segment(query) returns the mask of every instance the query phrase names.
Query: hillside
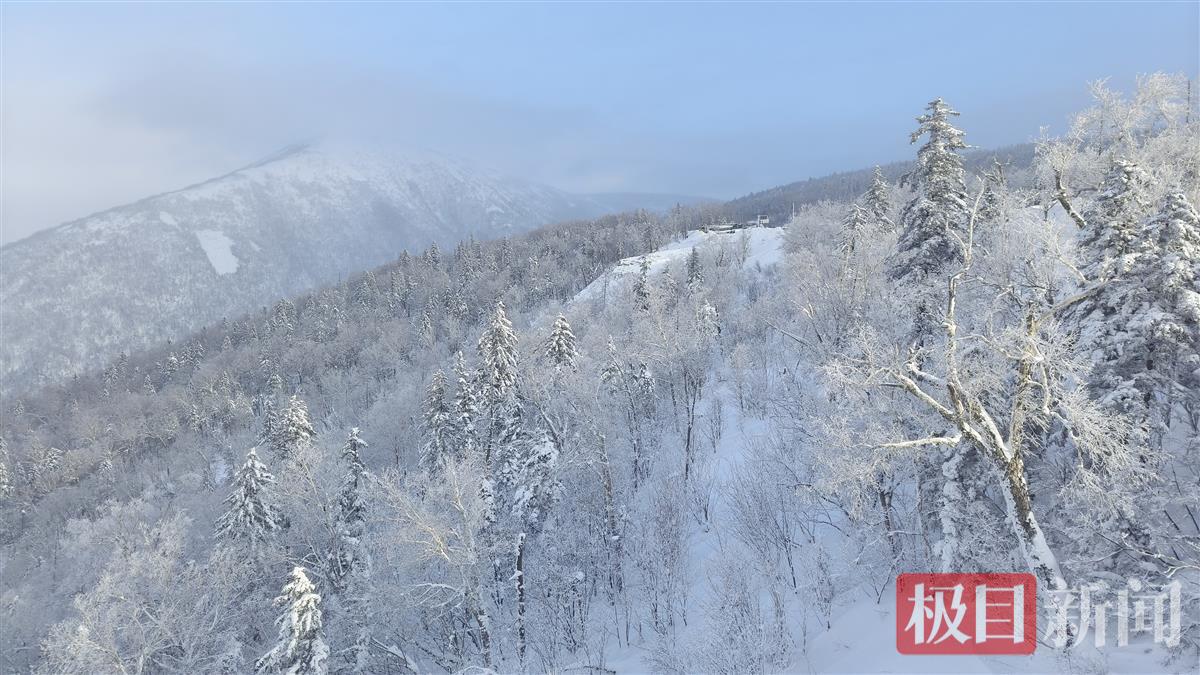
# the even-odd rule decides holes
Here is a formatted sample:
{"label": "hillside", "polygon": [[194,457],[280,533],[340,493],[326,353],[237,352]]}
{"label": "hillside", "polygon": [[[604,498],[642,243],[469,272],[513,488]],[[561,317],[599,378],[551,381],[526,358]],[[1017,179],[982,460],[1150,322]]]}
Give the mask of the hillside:
{"label": "hillside", "polygon": [[98,367],[120,353],[182,337],[203,326],[250,311],[279,298],[336,281],[396,257],[402,250],[418,250],[435,243],[445,247],[468,237],[495,238],[518,233],[543,224],[636,208],[668,208],[684,198],[661,195],[571,195],[548,187],[495,176],[454,160],[428,153],[393,154],[324,146],[292,148],[225,176],[83,218],[0,248],[0,322],[5,328],[0,354],[1,390],[10,392]]}
{"label": "hillside", "polygon": [[[825,200],[840,202],[856,199],[865,192],[871,182],[874,169],[867,168],[807,179],[771,188],[731,200],[724,205],[725,212],[735,221],[743,222],[763,213],[776,223],[786,222],[794,206],[799,207]],[[990,150],[974,150],[964,154],[964,163],[968,171],[978,174],[990,168],[994,160],[1004,164],[1006,173],[1015,178],[1017,184],[1028,184],[1031,180],[1028,174],[1034,160],[1035,145],[1021,144]],[[888,163],[880,167],[885,178],[895,184],[914,167],[912,162]]]}
{"label": "hillside", "polygon": [[[862,199],[805,206],[786,227],[712,231],[710,208],[610,215],[400,255],[389,263],[111,362],[101,370],[8,399],[0,439],[0,607],[12,620],[0,621],[0,671],[78,672],[275,672],[280,654],[299,644],[319,672],[517,672],[686,673],[849,672],[1194,672],[1200,648],[1200,539],[1196,524],[1200,333],[1197,317],[1200,217],[1195,209],[1200,125],[1182,104],[1182,81],[1153,81],[1127,106],[1147,125],[1115,139],[1100,134],[1047,142],[1030,176],[1063,176],[1070,190],[1016,180],[968,181],[952,111],[941,99],[929,103],[918,171],[905,191],[879,180]],[[238,248],[209,233],[216,267],[242,270]],[[964,655],[901,654],[901,637],[926,646],[953,640]],[[899,574],[961,573],[958,583],[907,588]],[[1099,608],[1093,626],[1058,611],[1086,601]],[[978,573],[1005,573],[983,592],[957,592]],[[988,591],[1011,592],[1009,605],[992,604]]]}

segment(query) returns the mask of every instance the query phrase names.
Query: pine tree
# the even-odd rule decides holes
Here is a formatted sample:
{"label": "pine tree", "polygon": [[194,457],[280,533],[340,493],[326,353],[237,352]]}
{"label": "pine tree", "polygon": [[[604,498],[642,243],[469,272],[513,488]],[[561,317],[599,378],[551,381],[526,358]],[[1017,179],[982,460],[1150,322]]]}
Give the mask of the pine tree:
{"label": "pine tree", "polygon": [[421,460],[424,467],[431,472],[436,471],[451,454],[454,441],[453,412],[447,400],[447,384],[444,372],[440,368],[434,374],[427,389],[422,412],[425,441]]}
{"label": "pine tree", "polygon": [[245,541],[255,553],[261,551],[264,543],[285,526],[285,519],[273,500],[270,491],[274,479],[259,459],[255,448],[250,448],[244,463],[235,476],[234,489],[225,502],[228,506],[227,511],[219,517],[216,523],[216,536],[223,539]]}
{"label": "pine tree", "polygon": [[891,187],[885,182],[880,166],[875,166],[873,174],[872,183],[863,197],[863,204],[869,215],[869,221],[874,232],[889,233],[895,231],[895,223],[890,219],[891,205]]}
{"label": "pine tree", "polygon": [[850,209],[842,222],[842,226],[839,236],[838,249],[845,256],[851,256],[855,251],[859,242],[868,229],[870,216],[869,212],[857,203],[852,203]]}
{"label": "pine tree", "polygon": [[378,294],[378,287],[377,282],[373,273],[368,271],[360,280],[353,290],[352,301],[362,310],[367,311],[373,308],[375,304],[375,300]]}
{"label": "pine tree", "polygon": [[468,368],[462,353],[458,352],[453,370],[457,381],[454,404],[455,423],[454,421],[456,450],[462,457],[472,457],[477,447],[476,440],[476,422],[480,414],[480,404],[475,372]]}
{"label": "pine tree", "polygon": [[650,264],[648,259],[643,255],[639,262],[639,271],[638,276],[633,286],[634,299],[636,308],[642,310],[648,310],[650,302],[649,278]]}
{"label": "pine tree", "polygon": [[423,259],[427,266],[432,270],[436,269],[440,266],[441,260],[441,254],[440,249],[436,243],[433,243],[425,252],[423,255]]}
{"label": "pine tree", "polygon": [[557,370],[568,369],[574,369],[578,355],[575,337],[564,315],[560,313],[556,318],[550,335],[547,341],[545,351],[547,357]]}
{"label": "pine tree", "polygon": [[285,461],[294,457],[298,451],[310,443],[315,435],[315,431],[309,418],[306,403],[294,394],[289,400],[287,407],[278,419],[275,427],[272,431],[270,440],[272,449],[278,459]]}
{"label": "pine tree", "polygon": [[9,458],[5,441],[3,437],[0,437],[0,498],[7,498],[11,496],[14,490],[12,482],[12,477],[9,468]]}
{"label": "pine tree", "polygon": [[1146,279],[1146,286],[1159,310],[1151,318],[1152,335],[1162,342],[1164,351],[1173,352],[1184,359],[1185,370],[1195,373],[1200,357],[1200,297],[1200,218],[1195,207],[1181,191],[1168,194],[1160,212],[1150,224],[1147,233],[1154,255],[1142,256],[1141,263],[1131,277]]}
{"label": "pine tree", "polygon": [[431,298],[427,303],[420,316],[419,320],[418,333],[423,344],[428,348],[433,346],[436,341],[436,335],[433,323],[433,304]]}
{"label": "pine tree", "polygon": [[1148,196],[1149,176],[1135,164],[1116,160],[1107,175],[1095,203],[1086,213],[1087,227],[1080,242],[1081,272],[1098,286],[1090,295],[1074,307],[1070,315],[1079,331],[1079,347],[1091,356],[1093,370],[1090,385],[1093,396],[1116,409],[1131,413],[1137,418],[1145,419],[1146,408],[1131,378],[1131,360],[1145,358],[1147,353],[1129,322],[1144,282],[1130,274],[1140,248],[1145,246],[1140,233],[1149,209]]}
{"label": "pine tree", "polygon": [[690,252],[687,263],[687,285],[694,285],[703,281],[703,277],[702,262],[697,248],[693,246]]}
{"label": "pine tree", "polygon": [[549,508],[557,501],[561,487],[557,477],[558,449],[544,430],[521,442],[521,447],[506,458],[506,463],[501,469],[501,477],[511,494],[511,512],[523,523],[522,527],[535,531],[539,529]]}
{"label": "pine tree", "polygon": [[286,673],[290,675],[323,675],[327,672],[328,648],[321,636],[323,620],[320,607],[321,599],[303,567],[297,566],[292,570],[288,583],[283,586],[282,593],[275,600],[276,606],[287,606],[277,621],[279,625],[279,641],[273,649],[255,663],[257,673]]}
{"label": "pine tree", "polygon": [[957,151],[968,147],[963,140],[963,133],[951,124],[951,118],[960,115],[939,98],[927,104],[928,113],[917,118],[920,127],[910,135],[913,143],[926,134],[928,139],[918,152],[916,168],[903,179],[916,190],[916,194],[901,212],[900,235],[896,251],[891,261],[891,277],[902,280],[920,279],[937,274],[963,259],[962,245],[969,212],[962,160]]}
{"label": "pine tree", "polygon": [[478,343],[478,351],[483,365],[483,379],[489,403],[509,398],[514,392],[518,378],[517,363],[518,359],[517,344],[517,337],[506,314],[503,302],[498,300],[488,327],[480,337]]}
{"label": "pine tree", "polygon": [[[1114,208],[1101,206],[1104,211],[1089,215],[1088,225],[1105,231],[1088,239],[1095,246],[1088,270],[1109,280],[1088,299],[1082,313],[1081,344],[1092,352],[1094,368],[1091,382],[1093,393],[1112,406],[1146,420],[1153,411],[1155,397],[1166,397],[1177,384],[1195,383],[1195,370],[1200,363],[1200,296],[1196,283],[1200,259],[1200,232],[1196,210],[1181,192],[1168,195],[1160,212],[1142,228],[1131,223],[1142,203],[1139,177],[1132,178],[1127,165],[1114,180],[1131,189],[1117,189],[1103,193]],[[1158,431],[1165,431],[1166,415],[1162,416]],[[1110,214],[1112,220],[1103,220],[1101,213]]]}
{"label": "pine tree", "polygon": [[347,467],[335,517],[335,526],[337,533],[337,541],[329,559],[329,578],[334,588],[340,590],[347,587],[349,579],[369,569],[369,561],[361,542],[365,531],[366,505],[363,496],[366,478],[366,470],[361,458],[361,451],[369,446],[359,437],[359,428],[352,428],[348,438],[341,451],[341,456]]}
{"label": "pine tree", "polygon": [[978,217],[980,221],[991,222],[1001,215],[1001,195],[1007,188],[1007,178],[1004,172],[1004,166],[998,159],[993,158],[991,168],[983,173],[984,185],[984,191],[980,203]]}
{"label": "pine tree", "polygon": [[262,412],[262,427],[259,436],[259,444],[270,447],[279,424],[279,416],[273,396],[264,395],[260,397],[260,408]]}
{"label": "pine tree", "polygon": [[298,314],[295,305],[287,299],[282,299],[275,304],[270,322],[270,331],[283,334],[289,336],[294,333],[298,323]]}
{"label": "pine tree", "polygon": [[1083,265],[1080,269],[1088,279],[1098,282],[1125,272],[1132,261],[1128,256],[1137,252],[1135,244],[1139,238],[1139,233],[1151,209],[1150,199],[1151,177],[1136,163],[1115,159],[1100,187],[1100,191],[1092,207],[1084,214],[1088,226],[1079,242]]}
{"label": "pine tree", "polygon": [[492,320],[477,344],[482,363],[482,378],[488,423],[485,451],[485,461],[489,463],[495,458],[512,451],[520,431],[520,405],[516,395],[518,379],[518,366],[517,337],[505,314],[503,302],[498,301]]}

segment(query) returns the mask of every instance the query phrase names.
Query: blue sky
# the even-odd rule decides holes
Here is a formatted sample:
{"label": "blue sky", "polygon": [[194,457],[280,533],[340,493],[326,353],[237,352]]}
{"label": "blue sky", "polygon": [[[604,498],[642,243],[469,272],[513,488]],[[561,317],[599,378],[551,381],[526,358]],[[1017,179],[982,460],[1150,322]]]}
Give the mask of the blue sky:
{"label": "blue sky", "polygon": [[1127,89],[1137,74],[1160,70],[1197,75],[1199,3],[1139,3],[453,4],[4,4],[3,10],[4,241],[106,207],[210,177],[297,140],[344,137],[369,143],[425,146],[472,158],[510,173],[578,191],[652,191],[730,197],[798,179],[912,156],[907,136],[925,101],[941,95],[959,109],[969,142],[985,147],[1031,140],[1043,125],[1061,131],[1069,114],[1087,105],[1087,81],[1105,77]]}

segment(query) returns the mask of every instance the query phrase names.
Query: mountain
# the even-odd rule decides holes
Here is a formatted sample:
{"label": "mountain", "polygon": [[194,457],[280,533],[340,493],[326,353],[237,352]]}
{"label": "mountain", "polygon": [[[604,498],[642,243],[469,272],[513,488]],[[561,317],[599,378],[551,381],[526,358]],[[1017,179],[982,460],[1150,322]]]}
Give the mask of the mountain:
{"label": "mountain", "polygon": [[[776,223],[786,223],[792,207],[824,200],[845,201],[856,199],[864,193],[871,183],[874,168],[866,168],[798,181],[749,194],[726,203],[723,210],[727,216],[737,221],[749,220],[761,214],[769,217]],[[1020,144],[991,150],[978,149],[964,154],[964,166],[970,172],[978,174],[992,166],[994,159],[1002,164],[1012,184],[1023,184],[1034,159],[1035,146],[1031,144]],[[885,179],[894,182],[913,169],[914,162],[892,162],[880,167]]]}
{"label": "mountain", "polygon": [[682,199],[665,195],[573,195],[545,186],[488,174],[458,161],[425,152],[396,155],[331,146],[295,146],[228,175],[88,216],[0,248],[0,322],[5,336],[0,349],[0,374],[5,392],[36,382],[50,382],[100,364],[118,353],[184,335],[200,327],[344,277],[394,258],[403,250],[422,249],[433,243],[446,246],[469,237],[494,238],[548,223],[640,207],[665,208]]}

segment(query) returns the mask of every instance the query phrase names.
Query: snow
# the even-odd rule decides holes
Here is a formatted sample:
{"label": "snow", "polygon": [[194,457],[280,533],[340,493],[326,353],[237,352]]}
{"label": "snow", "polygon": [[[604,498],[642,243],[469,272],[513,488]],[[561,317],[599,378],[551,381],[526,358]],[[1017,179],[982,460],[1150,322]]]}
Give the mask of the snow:
{"label": "snow", "polygon": [[158,215],[161,222],[167,225],[172,226],[178,226],[178,220],[171,214],[162,210]]}
{"label": "snow", "polygon": [[[645,256],[649,264],[649,274],[653,276],[662,273],[672,267],[684,264],[693,247],[702,251],[707,248],[726,245],[736,249],[742,236],[749,237],[749,252],[743,269],[752,270],[770,267],[778,263],[782,257],[783,228],[752,227],[730,233],[706,232],[699,230],[690,231],[686,237],[676,240]],[[611,287],[622,287],[632,283],[640,271],[642,256],[633,256],[622,260],[611,270],[597,278],[575,296],[573,303],[603,299]]]}
{"label": "snow", "polygon": [[239,264],[238,258],[232,252],[233,241],[222,232],[217,230],[197,230],[195,234],[210,263],[218,275],[232,274],[237,271]]}
{"label": "snow", "polygon": [[[1148,635],[1135,636],[1127,647],[1094,648],[1090,641],[1062,652],[1040,643],[1034,654],[1023,656],[963,655],[901,655],[896,648],[896,614],[894,586],[890,585],[878,596],[864,585],[839,592],[831,613],[831,627],[827,629],[813,618],[803,590],[787,598],[788,623],[795,641],[790,662],[780,670],[787,673],[868,673],[963,674],[1085,672],[1135,673],[1190,672],[1186,659],[1163,665],[1168,655],[1162,645],[1154,645]],[[736,472],[754,446],[772,432],[771,422],[752,415],[743,415],[728,384],[714,387],[699,407],[704,410],[710,398],[720,398],[724,401],[725,430],[716,448],[700,446],[697,470],[708,464],[714,487],[710,522],[702,524],[689,519],[687,572],[691,581],[687,595],[689,608],[700,608],[712,594],[713,567],[727,550],[736,549],[728,530],[729,502],[725,495]],[[647,656],[648,644],[619,646],[610,642],[604,656],[604,667],[617,674],[654,672],[653,664]],[[705,638],[703,614],[691,610],[687,624],[677,628],[679,644],[685,647]],[[831,530],[821,537],[836,570],[852,570],[856,563],[839,550],[840,536]],[[777,247],[760,249],[756,262],[769,264]],[[693,236],[660,250],[689,249]],[[1039,613],[1039,635],[1045,634],[1044,614]]]}

